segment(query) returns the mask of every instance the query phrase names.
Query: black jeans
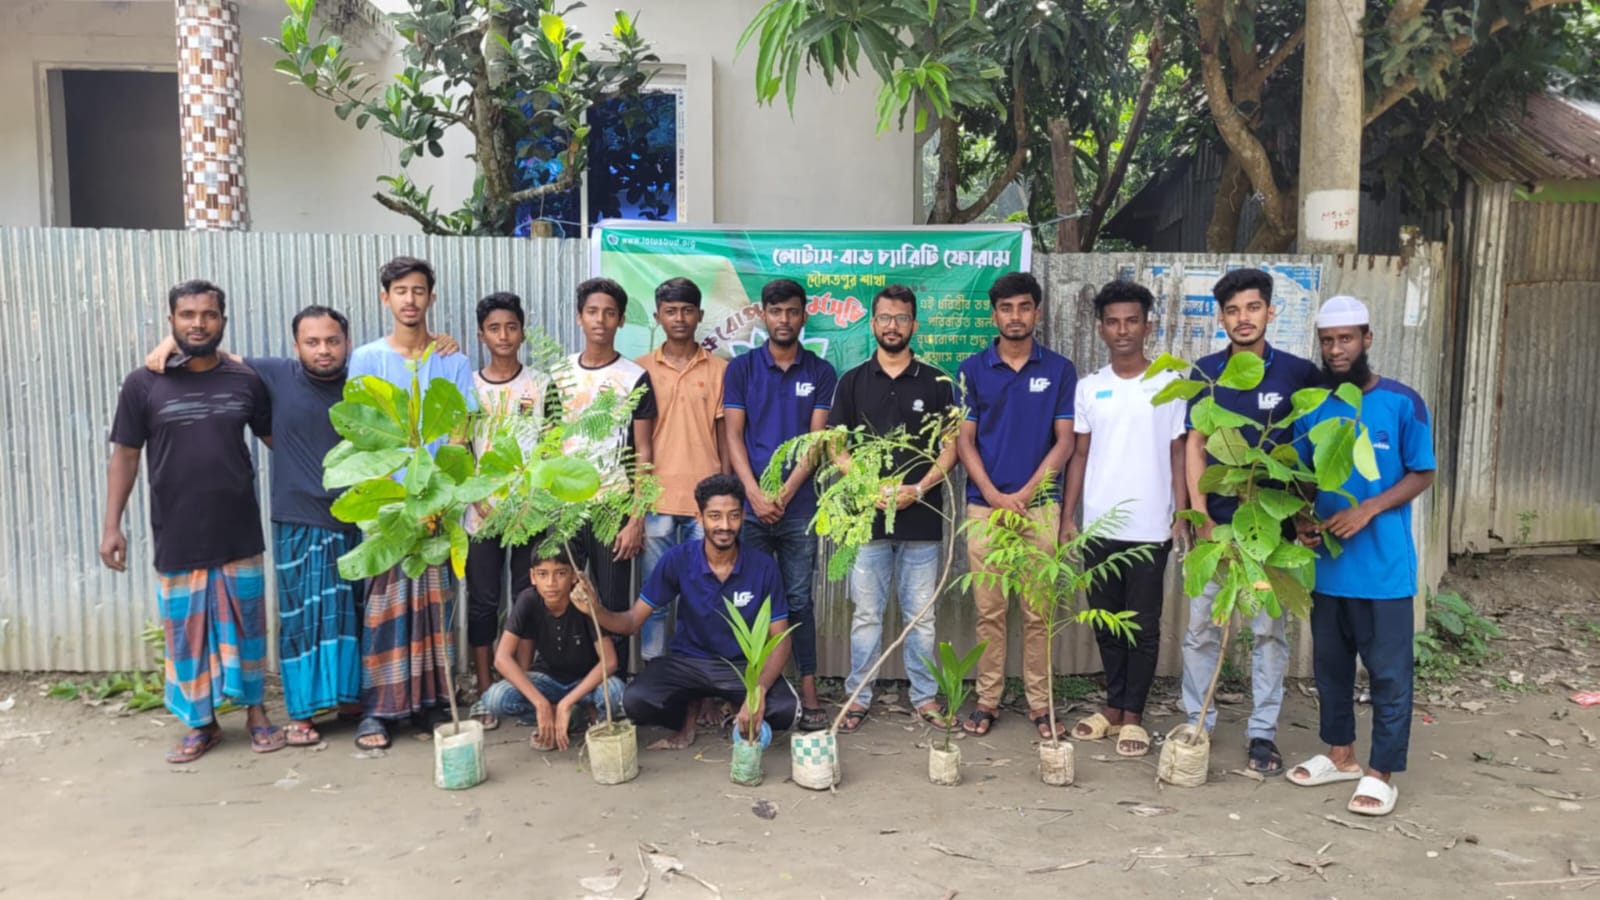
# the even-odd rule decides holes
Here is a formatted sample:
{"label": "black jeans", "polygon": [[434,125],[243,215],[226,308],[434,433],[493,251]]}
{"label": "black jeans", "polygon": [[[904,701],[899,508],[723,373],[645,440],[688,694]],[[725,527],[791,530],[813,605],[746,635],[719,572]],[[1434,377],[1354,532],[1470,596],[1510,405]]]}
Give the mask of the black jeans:
{"label": "black jeans", "polygon": [[[589,525],[585,525],[571,542],[576,564],[587,571],[600,601],[605,608],[618,612],[625,612],[631,607],[634,597],[632,587],[633,561],[617,561],[612,552],[612,543],[599,540]],[[618,676],[625,676],[629,669],[628,637],[613,636],[619,663]]]}
{"label": "black jeans", "polygon": [[1099,581],[1086,592],[1091,608],[1120,612],[1132,610],[1137,627],[1132,642],[1101,629],[1095,631],[1104,667],[1108,708],[1142,714],[1155,675],[1160,645],[1160,623],[1163,605],[1165,572],[1171,547],[1170,542],[1154,544],[1103,539],[1087,548],[1084,564],[1091,567],[1099,564],[1115,553],[1141,546],[1151,547],[1151,562],[1131,560],[1117,573]]}
{"label": "black jeans", "polygon": [[493,646],[500,626],[502,605],[501,592],[506,564],[509,557],[511,572],[511,602],[531,585],[532,543],[505,547],[496,539],[470,541],[465,570],[467,597],[469,646],[476,648]]}
{"label": "black jeans", "polygon": [[[690,701],[709,696],[720,697],[738,706],[746,700],[743,684],[726,660],[675,655],[659,657],[648,662],[624,691],[623,704],[628,719],[637,724],[662,726],[677,730],[685,724]],[[799,710],[798,694],[786,679],[780,676],[768,690],[764,700],[763,719],[775,732],[792,729],[797,719]]]}

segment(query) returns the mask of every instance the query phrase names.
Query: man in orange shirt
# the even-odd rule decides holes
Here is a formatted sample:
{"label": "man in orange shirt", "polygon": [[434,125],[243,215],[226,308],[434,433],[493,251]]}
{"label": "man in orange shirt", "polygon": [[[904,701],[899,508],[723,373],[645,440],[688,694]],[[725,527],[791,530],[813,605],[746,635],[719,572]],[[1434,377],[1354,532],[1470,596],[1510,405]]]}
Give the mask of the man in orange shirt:
{"label": "man in orange shirt", "polygon": [[[655,319],[665,334],[665,343],[635,360],[649,374],[657,405],[652,444],[654,450],[655,472],[662,489],[653,512],[646,517],[641,577],[648,579],[663,555],[672,546],[683,541],[702,539],[693,487],[709,475],[729,472],[723,426],[723,381],[727,360],[714,356],[696,342],[696,331],[703,318],[702,294],[695,282],[678,276],[664,282],[655,290]],[[646,662],[663,654],[667,645],[668,610],[665,604],[651,613],[641,630],[640,651]]]}

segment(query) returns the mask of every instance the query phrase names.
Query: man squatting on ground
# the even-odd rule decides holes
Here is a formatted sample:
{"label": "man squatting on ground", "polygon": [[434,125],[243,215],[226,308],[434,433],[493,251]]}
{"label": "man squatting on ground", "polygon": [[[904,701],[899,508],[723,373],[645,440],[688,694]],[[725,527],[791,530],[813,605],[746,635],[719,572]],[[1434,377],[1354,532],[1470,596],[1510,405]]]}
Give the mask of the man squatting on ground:
{"label": "man squatting on ground", "polygon": [[[1355,298],[1340,296],[1326,301],[1316,319],[1324,372],[1330,386],[1353,384],[1363,391],[1360,421],[1370,434],[1380,476],[1373,481],[1353,470],[1343,487],[1357,502],[1353,505],[1338,493],[1320,493],[1314,507],[1320,524],[1301,521],[1301,542],[1318,549],[1311,619],[1314,674],[1319,696],[1320,735],[1330,750],[1295,767],[1287,777],[1297,785],[1310,786],[1354,780],[1359,782],[1346,808],[1352,813],[1379,816],[1393,812],[1398,795],[1390,776],[1407,768],[1413,692],[1413,599],[1416,591],[1417,561],[1411,528],[1411,502],[1432,485],[1436,469],[1429,411],[1414,389],[1373,372],[1366,356],[1373,340],[1367,307]],[[1358,655],[1369,674],[1373,714],[1369,769],[1365,770],[1355,760],[1354,690]],[[1335,395],[1295,423],[1296,446],[1309,463],[1312,451],[1308,433],[1321,421],[1354,417],[1355,410]],[[1343,546],[1336,559],[1322,545],[1321,533],[1333,534]]]}

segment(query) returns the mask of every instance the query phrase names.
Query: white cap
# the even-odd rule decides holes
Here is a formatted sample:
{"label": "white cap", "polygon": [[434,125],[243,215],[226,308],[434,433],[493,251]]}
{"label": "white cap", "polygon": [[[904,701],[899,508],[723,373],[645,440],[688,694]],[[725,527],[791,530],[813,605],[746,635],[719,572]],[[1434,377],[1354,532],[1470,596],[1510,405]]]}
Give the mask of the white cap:
{"label": "white cap", "polygon": [[1323,328],[1370,325],[1370,318],[1367,306],[1362,301],[1350,296],[1342,295],[1330,298],[1320,308],[1315,318],[1315,327]]}

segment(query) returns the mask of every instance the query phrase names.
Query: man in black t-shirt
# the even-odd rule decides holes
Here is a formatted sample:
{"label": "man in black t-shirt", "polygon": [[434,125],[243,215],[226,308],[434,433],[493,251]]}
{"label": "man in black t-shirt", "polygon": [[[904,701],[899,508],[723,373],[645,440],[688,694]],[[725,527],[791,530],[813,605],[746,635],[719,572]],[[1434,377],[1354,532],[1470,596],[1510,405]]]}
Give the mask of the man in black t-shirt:
{"label": "man in black t-shirt", "polygon": [[141,367],[129,374],[122,385],[111,433],[107,507],[100,546],[102,563],[117,571],[126,571],[127,543],[120,522],[138,473],[142,449],[149,444],[150,503],[158,597],[165,639],[165,705],[192,730],[166,757],[174,764],[192,763],[222,738],[214,710],[226,701],[246,707],[252,749],[267,753],[285,746],[284,732],[269,723],[263,705],[267,626],[262,565],[263,546],[253,464],[243,436],[246,426],[270,447],[271,409],[262,380],[248,368],[216,353],[226,324],[224,291],[210,282],[190,280],[169,291],[169,321],[175,341],[187,360],[163,378]]}
{"label": "man in black t-shirt", "polygon": [[[863,429],[866,434],[882,437],[902,428],[905,442],[926,449],[920,454],[907,447],[895,450],[882,475],[899,479],[900,486],[880,499],[879,508],[895,508],[892,531],[881,514],[873,526],[873,540],[862,547],[849,576],[854,607],[851,630],[851,671],[845,686],[847,695],[855,691],[881,657],[882,617],[892,582],[904,616],[909,622],[933,603],[943,531],[943,478],[955,464],[956,450],[948,428],[954,401],[953,382],[944,372],[914,356],[909,344],[917,329],[915,294],[903,285],[889,285],[874,298],[871,328],[878,345],[875,355],[840,378],[827,425]],[[922,717],[935,724],[940,713],[935,682],[924,660],[934,655],[934,616],[923,615],[903,645],[912,703]],[[847,712],[839,730],[853,732],[866,716],[871,702],[871,685],[866,686]],[[842,468],[849,465],[848,445],[837,461]]]}
{"label": "man in black t-shirt", "polygon": [[[494,665],[504,679],[492,684],[482,696],[482,705],[496,717],[516,717],[536,726],[529,743],[534,750],[568,749],[573,710],[581,704],[604,710],[608,702],[612,713],[620,717],[623,682],[616,675],[617,657],[612,639],[598,637],[590,618],[570,602],[577,576],[563,548],[551,553],[539,553],[529,575],[533,586],[518,594],[496,649]],[[533,646],[536,655],[530,672],[518,661],[524,642]]]}

